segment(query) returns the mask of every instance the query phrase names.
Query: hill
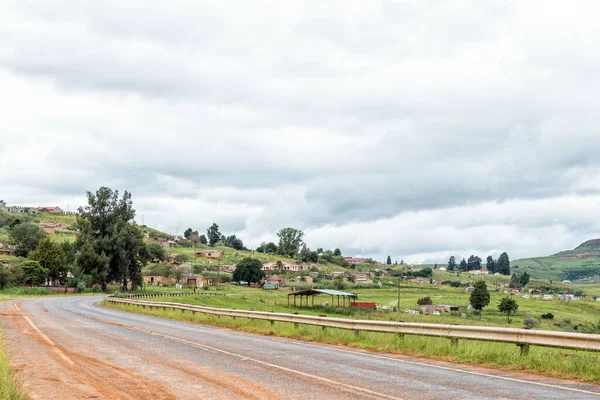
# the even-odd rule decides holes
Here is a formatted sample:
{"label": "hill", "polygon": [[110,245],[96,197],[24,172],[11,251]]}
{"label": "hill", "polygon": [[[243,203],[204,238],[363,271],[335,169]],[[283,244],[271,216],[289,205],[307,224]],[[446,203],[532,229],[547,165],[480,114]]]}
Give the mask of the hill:
{"label": "hill", "polygon": [[542,257],[528,258],[516,260],[511,263],[514,270],[524,270],[531,274],[534,278],[558,281],[567,280],[583,282],[600,282],[600,239],[592,239],[583,243],[572,250],[562,251],[553,255]]}

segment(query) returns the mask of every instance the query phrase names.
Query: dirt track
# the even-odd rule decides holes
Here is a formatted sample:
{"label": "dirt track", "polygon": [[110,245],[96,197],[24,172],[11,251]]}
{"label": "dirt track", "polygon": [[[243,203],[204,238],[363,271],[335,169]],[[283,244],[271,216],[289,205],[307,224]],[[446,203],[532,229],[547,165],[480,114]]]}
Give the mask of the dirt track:
{"label": "dirt track", "polygon": [[370,354],[328,346],[316,345],[240,333],[227,330],[189,324],[102,308],[93,304],[100,298],[73,297],[21,300],[0,303],[0,315],[8,351],[17,376],[32,399],[74,399],[91,398],[114,399],[233,399],[237,398],[260,399],[346,399],[361,398],[431,399],[467,398],[554,398],[559,399],[600,398],[600,388],[596,386],[462,367],[409,358]]}

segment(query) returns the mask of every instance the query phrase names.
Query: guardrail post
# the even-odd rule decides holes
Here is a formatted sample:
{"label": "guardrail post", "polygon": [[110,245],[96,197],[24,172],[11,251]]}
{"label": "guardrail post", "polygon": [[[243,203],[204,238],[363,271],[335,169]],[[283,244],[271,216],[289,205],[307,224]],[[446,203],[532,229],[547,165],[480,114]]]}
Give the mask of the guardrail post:
{"label": "guardrail post", "polygon": [[360,331],[357,329],[354,330],[354,335],[356,338],[359,337]]}
{"label": "guardrail post", "polygon": [[270,321],[271,326],[274,326],[275,325],[275,321],[273,320]]}
{"label": "guardrail post", "polygon": [[299,327],[299,323],[294,323],[294,327],[297,328]]}
{"label": "guardrail post", "polygon": [[526,356],[529,354],[529,350],[530,346],[529,344],[517,344],[517,345],[520,349],[520,355],[522,356]]}
{"label": "guardrail post", "polygon": [[453,347],[457,347],[458,345],[458,338],[451,338],[451,346]]}
{"label": "guardrail post", "polygon": [[405,334],[403,333],[399,333],[398,336],[398,338],[402,341],[404,341]]}

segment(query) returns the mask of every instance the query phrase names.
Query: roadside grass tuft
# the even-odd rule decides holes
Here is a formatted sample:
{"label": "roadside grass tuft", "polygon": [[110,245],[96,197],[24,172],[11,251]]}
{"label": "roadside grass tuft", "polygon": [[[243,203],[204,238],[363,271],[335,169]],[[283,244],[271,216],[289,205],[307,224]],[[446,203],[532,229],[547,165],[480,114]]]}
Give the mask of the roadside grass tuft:
{"label": "roadside grass tuft", "polygon": [[538,347],[532,346],[528,356],[520,356],[518,347],[511,344],[459,340],[458,346],[451,346],[449,339],[406,335],[402,338],[398,335],[381,333],[361,332],[356,338],[354,332],[333,328],[324,330],[320,327],[301,325],[295,328],[294,324],[277,322],[273,325],[268,321],[262,321],[211,315],[158,308],[144,308],[130,305],[116,304],[105,301],[105,306],[122,310],[172,319],[217,326],[253,333],[337,345],[343,345],[356,348],[427,358],[461,364],[475,364],[510,371],[535,373],[557,378],[575,379],[600,384],[600,357],[592,353]]}
{"label": "roadside grass tuft", "polygon": [[7,400],[26,400],[27,398],[23,393],[19,385],[15,381],[9,364],[9,360],[4,350],[4,344],[2,334],[0,330],[0,399]]}

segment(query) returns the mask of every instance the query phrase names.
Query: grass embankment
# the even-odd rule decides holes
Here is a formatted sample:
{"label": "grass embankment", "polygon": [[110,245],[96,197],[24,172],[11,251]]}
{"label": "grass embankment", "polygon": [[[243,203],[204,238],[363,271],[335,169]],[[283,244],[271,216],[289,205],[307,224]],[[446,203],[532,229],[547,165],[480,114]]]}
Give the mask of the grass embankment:
{"label": "grass embankment", "polygon": [[402,340],[398,335],[361,332],[357,338],[353,332],[330,328],[324,331],[319,327],[301,325],[297,327],[288,323],[277,323],[273,325],[268,321],[259,321],[240,318],[235,319],[194,313],[184,313],[174,310],[148,309],[127,305],[121,305],[105,302],[108,307],[166,318],[225,327],[246,332],[338,345],[345,345],[350,347],[429,358],[457,363],[476,364],[506,370],[536,373],[559,378],[567,378],[600,383],[600,356],[591,353],[532,347],[528,356],[521,357],[515,345],[460,340],[457,347],[452,347],[449,339],[433,338],[406,335]]}

